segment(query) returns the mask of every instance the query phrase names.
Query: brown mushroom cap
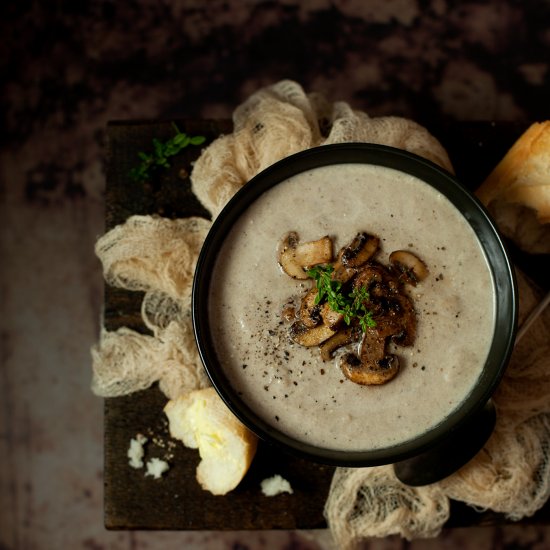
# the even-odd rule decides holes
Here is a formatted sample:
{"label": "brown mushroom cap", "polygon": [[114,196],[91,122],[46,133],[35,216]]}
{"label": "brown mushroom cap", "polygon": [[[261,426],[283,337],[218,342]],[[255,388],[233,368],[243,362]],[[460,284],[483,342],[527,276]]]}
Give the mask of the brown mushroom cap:
{"label": "brown mushroom cap", "polygon": [[393,270],[397,273],[399,278],[402,282],[410,284],[414,286],[419,282],[425,279],[429,275],[429,270],[424,262],[414,254],[409,251],[403,250],[398,250],[391,253],[389,257],[389,260]]}
{"label": "brown mushroom cap", "polygon": [[366,332],[362,343],[359,357],[352,353],[346,354],[342,359],[340,366],[343,373],[347,378],[355,383],[362,385],[381,385],[391,380],[398,374],[400,366],[397,356],[386,353],[387,343],[387,337],[380,335],[378,331],[369,328]]}
{"label": "brown mushroom cap", "polygon": [[364,287],[372,294],[376,296],[385,296],[391,294],[395,294],[399,292],[399,283],[396,277],[382,264],[375,262],[368,262],[358,270],[353,282],[354,288]]}
{"label": "brown mushroom cap", "polygon": [[373,257],[379,249],[379,238],[368,234],[365,232],[359,232],[350,244],[343,249],[341,256],[341,261],[344,266],[354,268],[361,266]]}

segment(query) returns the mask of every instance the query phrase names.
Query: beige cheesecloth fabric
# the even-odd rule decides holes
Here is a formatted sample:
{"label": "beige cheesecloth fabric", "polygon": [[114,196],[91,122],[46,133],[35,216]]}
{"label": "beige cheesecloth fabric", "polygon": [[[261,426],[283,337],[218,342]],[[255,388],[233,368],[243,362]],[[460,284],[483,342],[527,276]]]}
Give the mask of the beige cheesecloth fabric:
{"label": "beige cheesecloth fabric", "polygon": [[96,394],[106,397],[125,395],[148,387],[158,380],[160,389],[171,399],[191,390],[206,387],[209,383],[195,346],[190,314],[192,277],[199,252],[210,225],[209,221],[199,218],[176,220],[147,216],[133,216],[123,224],[111,230],[96,242],[96,253],[102,262],[106,283],[130,290],[145,291],[142,306],[142,319],[153,335],[144,335],[124,327],[115,332],[102,331],[98,345],[92,348],[93,370],[92,389]]}
{"label": "beige cheesecloth fabric", "polygon": [[[497,427],[486,446],[472,462],[442,482],[421,488],[406,487],[396,479],[390,466],[336,470],[326,504],[325,515],[337,546],[344,549],[351,548],[364,537],[398,534],[408,538],[437,536],[449,515],[449,499],[461,500],[477,508],[503,512],[513,520],[533,514],[549,497],[550,391],[549,312],[539,317],[515,349],[510,366],[495,396],[498,413]],[[190,287],[197,254],[210,223],[201,219],[171,221],[156,217],[134,216],[99,239],[95,250],[102,262],[107,283],[124,288],[146,291],[141,314],[153,335],[143,335],[126,328],[111,333],[104,331],[93,351],[93,391],[102,396],[123,395],[149,386],[157,380],[169,399],[208,384],[195,348],[190,320]],[[325,144],[354,141],[378,143],[397,147],[423,156],[451,171],[452,167],[444,148],[426,129],[409,120],[396,117],[371,118],[342,102],[331,103],[318,94],[308,94],[294,81],[281,81],[252,95],[234,112],[234,132],[219,138],[203,151],[192,172],[193,191],[215,217],[231,196],[254,175],[276,161],[304,149]],[[519,273],[521,322],[540,298]]]}

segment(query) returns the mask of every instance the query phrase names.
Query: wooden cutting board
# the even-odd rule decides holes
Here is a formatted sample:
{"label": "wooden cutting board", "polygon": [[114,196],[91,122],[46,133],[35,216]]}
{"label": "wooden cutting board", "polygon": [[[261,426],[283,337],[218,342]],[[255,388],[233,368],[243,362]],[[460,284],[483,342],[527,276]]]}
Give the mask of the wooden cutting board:
{"label": "wooden cutting board", "polygon": [[[198,452],[186,448],[170,439],[162,410],[167,399],[154,387],[128,396],[106,399],[104,410],[105,440],[104,472],[105,486],[105,526],[111,529],[221,530],[258,529],[310,529],[326,527],[323,512],[334,468],[293,457],[261,442],[251,468],[239,486],[227,496],[214,496],[200,488],[195,479],[195,469],[199,461]],[[147,184],[135,183],[129,177],[129,171],[139,163],[137,151],[150,151],[153,137],[163,141],[175,135],[171,121],[122,121],[109,123],[107,131],[106,231],[135,214],[156,214],[170,218],[209,215],[191,192],[189,177],[193,162],[200,154],[201,147],[189,147],[173,158],[171,169],[159,173]],[[447,149],[460,180],[472,190],[479,185],[527,126],[523,124],[481,122],[451,125],[432,130]],[[110,331],[124,326],[147,333],[140,316],[141,293],[107,287],[105,291],[105,328]],[[144,469],[132,469],[128,464],[127,452],[130,441],[138,432],[147,435],[146,458],[168,458],[172,468],[159,480],[144,476]],[[492,512],[478,513],[461,503],[453,502],[448,527],[500,523],[505,519]],[[232,131],[231,121],[176,120],[178,127],[189,135],[205,135],[207,144],[220,135]],[[541,286],[549,279],[547,259],[530,257],[512,248],[513,259]],[[294,493],[265,498],[260,489],[260,481],[277,473],[291,482]],[[550,508],[547,504],[530,522],[550,522]]]}

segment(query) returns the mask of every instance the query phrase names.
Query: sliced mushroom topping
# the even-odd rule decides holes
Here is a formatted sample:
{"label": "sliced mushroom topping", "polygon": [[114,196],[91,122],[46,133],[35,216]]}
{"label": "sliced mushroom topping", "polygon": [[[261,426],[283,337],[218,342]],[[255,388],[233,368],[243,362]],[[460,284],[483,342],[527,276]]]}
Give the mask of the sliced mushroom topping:
{"label": "sliced mushroom topping", "polygon": [[333,270],[331,278],[336,281],[340,282],[345,283],[349,281],[354,277],[357,272],[357,269],[349,267],[344,266],[341,260],[341,253],[343,252],[343,248],[340,252],[336,261],[333,265]]}
{"label": "sliced mushroom topping", "polygon": [[398,281],[386,267],[381,264],[374,262],[369,262],[358,270],[353,282],[354,288],[364,287],[374,296],[386,296],[389,294],[396,294],[399,290],[399,285]]}
{"label": "sliced mushroom topping", "polygon": [[362,333],[360,327],[348,327],[348,328],[341,330],[320,345],[321,357],[325,362],[330,360],[335,350],[339,348],[360,340]]}
{"label": "sliced mushroom topping", "polygon": [[[340,250],[335,261],[328,265],[317,268],[310,275],[316,284],[303,297],[295,317],[285,316],[286,320],[293,323],[290,329],[290,338],[300,345],[308,347],[319,346],[322,360],[329,361],[335,350],[362,340],[358,355],[354,353],[344,353],[340,366],[345,376],[353,382],[363,385],[377,385],[386,383],[398,374],[400,367],[398,358],[388,350],[391,342],[399,346],[411,346],[416,338],[416,314],[413,303],[404,288],[405,284],[415,285],[428,275],[428,268],[417,256],[405,250],[397,250],[390,255],[390,265],[386,266],[373,259],[379,249],[380,239],[361,231],[351,243]],[[280,251],[280,262],[287,274],[300,279],[307,278],[306,268],[332,261],[332,243],[328,237],[300,244],[296,232],[291,232],[284,238]]]}
{"label": "sliced mushroom topping", "polygon": [[324,324],[309,328],[300,321],[297,321],[290,326],[290,336],[292,340],[301,345],[307,347],[319,345],[334,335],[336,331]]}
{"label": "sliced mushroom topping", "polygon": [[379,238],[363,232],[357,234],[351,243],[346,247],[344,249],[341,256],[341,261],[344,266],[350,268],[355,268],[363,265],[375,255],[378,250],[379,244]]}
{"label": "sliced mushroom topping", "polygon": [[407,347],[413,344],[416,337],[416,313],[411,299],[402,293],[393,297],[390,304],[388,318],[391,322],[393,326],[392,331],[391,339],[400,346]]}
{"label": "sliced mushroom topping", "polygon": [[379,331],[368,328],[362,343],[359,357],[352,353],[346,354],[342,359],[340,367],[344,375],[353,382],[362,385],[381,385],[393,379],[399,373],[399,361],[396,355],[386,354],[387,346],[387,337],[381,336]]}
{"label": "sliced mushroom topping", "polygon": [[368,306],[376,323],[376,330],[385,336],[390,336],[394,342],[402,346],[412,345],[416,335],[416,313],[411,299],[402,291],[402,287],[399,282],[389,270],[380,264],[370,263],[360,269],[353,283],[355,287],[360,286],[365,286],[370,295]]}
{"label": "sliced mushroom topping", "polygon": [[332,328],[338,328],[342,323],[345,317],[340,313],[336,312],[331,309],[328,303],[326,303],[321,307],[320,314],[324,324]]}
{"label": "sliced mushroom topping", "polygon": [[278,257],[279,263],[285,272],[290,276],[296,279],[308,279],[306,269],[312,266],[324,263],[329,263],[332,259],[332,240],[327,236],[315,241],[300,243],[297,232],[289,232],[283,239],[280,244]]}
{"label": "sliced mushroom topping", "polygon": [[355,287],[360,286],[366,287],[369,293],[369,299],[368,306],[376,323],[375,332],[385,340],[389,338],[400,346],[411,346],[416,336],[416,314],[411,299],[403,292],[398,280],[387,268],[380,264],[369,263],[360,269],[353,283]]}
{"label": "sliced mushroom topping", "polygon": [[295,306],[291,303],[286,303],[288,304],[285,304],[281,312],[281,317],[283,321],[290,322],[294,320],[296,314],[296,310]]}
{"label": "sliced mushroom topping", "polygon": [[398,250],[390,253],[389,260],[392,267],[397,273],[400,279],[403,283],[407,283],[416,286],[417,283],[425,279],[429,273],[429,271],[425,263],[419,258],[411,252],[404,250]]}
{"label": "sliced mushroom topping", "polygon": [[299,311],[298,316],[302,323],[309,328],[316,326],[322,321],[321,313],[322,305],[314,303],[318,293],[317,289],[314,287],[308,291],[302,300]]}

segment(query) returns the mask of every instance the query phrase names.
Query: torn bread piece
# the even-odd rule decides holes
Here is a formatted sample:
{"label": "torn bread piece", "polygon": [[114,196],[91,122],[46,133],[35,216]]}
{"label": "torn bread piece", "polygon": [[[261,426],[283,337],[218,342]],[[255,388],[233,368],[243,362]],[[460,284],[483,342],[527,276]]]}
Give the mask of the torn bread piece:
{"label": "torn bread piece", "polygon": [[245,475],[255,454],[257,446],[257,438],[233,414],[226,406],[213,388],[193,391],[167,403],[164,409],[169,421],[170,434],[190,448],[198,449],[202,460],[197,467],[196,476],[201,487],[215,495],[223,495],[234,489]]}
{"label": "torn bread piece", "polygon": [[476,191],[476,195],[489,210],[503,234],[512,240],[522,249],[531,253],[550,253],[550,121],[533,123],[517,140],[483,183]]}

